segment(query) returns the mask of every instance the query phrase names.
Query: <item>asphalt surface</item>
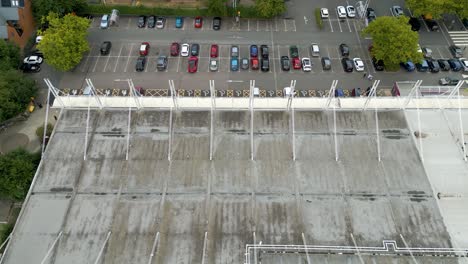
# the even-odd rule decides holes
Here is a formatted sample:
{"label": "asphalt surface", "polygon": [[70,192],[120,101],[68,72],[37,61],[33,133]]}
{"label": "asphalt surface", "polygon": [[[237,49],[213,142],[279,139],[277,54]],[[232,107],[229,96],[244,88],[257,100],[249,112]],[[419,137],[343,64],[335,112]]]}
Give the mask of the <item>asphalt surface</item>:
{"label": "asphalt surface", "polygon": [[[217,31],[212,30],[212,18],[204,18],[202,29],[194,29],[193,18],[185,18],[183,29],[175,29],[175,18],[168,18],[164,29],[137,28],[137,17],[121,17],[118,25],[105,30],[99,29],[100,17],[93,18],[89,33],[90,51],[72,73],[66,73],[60,83],[59,87],[76,89],[85,86],[84,78],[91,78],[97,88],[115,88],[120,86],[119,80],[131,78],[136,86],[154,89],[169,89],[168,80],[174,80],[176,89],[209,89],[209,80],[214,80],[216,89],[223,90],[249,89],[249,80],[255,80],[258,88],[268,90],[281,90],[295,80],[297,89],[327,90],[335,79],[340,80],[338,87],[346,89],[369,86],[370,82],[363,77],[363,72],[345,73],[341,65],[341,58],[338,48],[339,44],[346,43],[351,49],[350,58],[360,57],[364,62],[366,74],[371,74],[377,79],[381,80],[380,88],[390,88],[395,81],[423,80],[423,86],[437,85],[439,79],[446,76],[461,78],[461,73],[449,72],[433,73],[407,72],[402,69],[397,72],[376,72],[371,63],[371,58],[367,48],[372,41],[359,35],[365,24],[359,18],[339,20],[336,13],[336,6],[357,3],[348,1],[325,1],[310,3],[306,1],[287,1],[288,11],[284,17],[270,20],[242,19],[238,25],[232,18],[224,18],[221,29]],[[265,73],[253,70],[242,70],[235,72],[230,71],[230,45],[240,45],[240,58],[249,57],[249,48],[251,44],[267,44],[270,49],[270,71]],[[168,55],[171,42],[186,43],[199,43],[201,47],[197,74],[187,73],[187,58],[170,57],[167,70],[162,72],[156,71],[156,58],[160,55]],[[420,46],[432,48],[435,59],[452,57],[447,46],[452,43],[448,29],[460,26],[458,24],[446,26],[444,20],[440,20],[441,30],[434,32],[429,31],[421,19]],[[289,55],[289,45],[298,45],[300,57],[310,57],[313,63],[312,72],[306,73],[301,70],[282,71],[279,58],[284,55]],[[144,72],[136,72],[135,65],[138,55],[138,49],[141,42],[149,42],[151,46],[147,64]],[[402,1],[383,2],[371,1],[370,6],[376,10],[377,16],[391,15],[391,6],[396,5],[404,6]],[[218,44],[220,48],[218,72],[210,72],[208,68],[209,62],[209,49],[211,44]],[[324,22],[324,30],[319,30],[315,23],[314,11],[315,7],[328,7],[331,17]],[[104,56],[99,55],[99,47],[103,41],[111,41],[113,45],[110,55]],[[324,71],[321,66],[320,59],[323,55],[332,59],[332,70]],[[309,51],[310,43],[319,43],[321,57],[311,57]],[[411,11],[405,8],[405,14],[410,15]]]}

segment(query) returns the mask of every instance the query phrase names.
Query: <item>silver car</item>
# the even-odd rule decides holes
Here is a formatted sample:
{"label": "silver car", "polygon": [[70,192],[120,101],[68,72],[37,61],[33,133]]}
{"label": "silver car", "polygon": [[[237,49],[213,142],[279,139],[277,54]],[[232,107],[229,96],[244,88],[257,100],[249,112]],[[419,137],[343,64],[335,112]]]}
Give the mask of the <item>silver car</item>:
{"label": "silver car", "polygon": [[109,15],[105,14],[106,15],[103,15],[101,20],[100,27],[101,29],[105,29],[109,27]]}
{"label": "silver car", "polygon": [[238,46],[233,45],[231,48],[231,57],[233,58],[237,58],[239,54],[239,50]]}
{"label": "silver car", "polygon": [[209,67],[210,71],[218,71],[218,61],[215,59],[211,59],[210,62]]}

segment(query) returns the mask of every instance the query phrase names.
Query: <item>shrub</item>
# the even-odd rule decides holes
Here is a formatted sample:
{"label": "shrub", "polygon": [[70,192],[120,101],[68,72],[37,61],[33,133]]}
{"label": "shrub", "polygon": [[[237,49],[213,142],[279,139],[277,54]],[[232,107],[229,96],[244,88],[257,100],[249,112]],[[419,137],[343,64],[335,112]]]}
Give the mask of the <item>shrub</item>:
{"label": "shrub", "polygon": [[[36,129],[36,134],[40,141],[41,143],[44,135],[44,126],[42,125]],[[51,123],[48,123],[47,126],[47,136],[51,137],[52,131],[54,127]]]}
{"label": "shrub", "polygon": [[323,28],[323,20],[321,19],[320,8],[315,8],[315,13],[314,11],[315,15],[316,23],[319,29],[322,30]]}

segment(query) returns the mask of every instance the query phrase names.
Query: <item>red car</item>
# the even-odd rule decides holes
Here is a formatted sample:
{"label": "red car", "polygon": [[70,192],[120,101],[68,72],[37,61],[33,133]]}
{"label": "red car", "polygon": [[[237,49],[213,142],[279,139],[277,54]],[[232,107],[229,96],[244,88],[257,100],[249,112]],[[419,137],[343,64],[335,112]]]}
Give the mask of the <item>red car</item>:
{"label": "red car", "polygon": [[140,47],[139,52],[139,53],[141,56],[145,56],[148,55],[150,46],[151,45],[147,42],[143,42]]}
{"label": "red car", "polygon": [[212,46],[211,44],[210,53],[210,57],[213,58],[217,58],[218,56],[218,45],[214,44]]}
{"label": "red car", "polygon": [[177,43],[175,42],[171,44],[170,51],[171,56],[179,56],[180,45]]}
{"label": "red car", "polygon": [[197,72],[198,59],[199,58],[195,56],[191,56],[188,61],[188,71],[189,73],[193,73]]}
{"label": "red car", "polygon": [[198,16],[196,17],[195,18],[194,27],[197,28],[201,28],[202,26],[203,21],[202,17]]}
{"label": "red car", "polygon": [[296,57],[297,58],[293,58],[292,60],[293,68],[296,69],[301,69],[301,63],[300,59]]}
{"label": "red car", "polygon": [[258,58],[251,58],[251,69],[254,70],[258,70],[259,68],[259,63]]}

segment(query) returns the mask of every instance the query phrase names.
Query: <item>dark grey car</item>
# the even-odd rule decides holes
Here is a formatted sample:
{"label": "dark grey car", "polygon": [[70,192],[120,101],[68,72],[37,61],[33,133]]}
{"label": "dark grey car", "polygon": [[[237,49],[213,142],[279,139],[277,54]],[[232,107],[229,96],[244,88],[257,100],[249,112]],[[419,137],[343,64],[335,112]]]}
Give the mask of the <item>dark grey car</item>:
{"label": "dark grey car", "polygon": [[322,57],[321,61],[323,69],[324,70],[330,70],[331,68],[331,61],[329,57]]}
{"label": "dark grey car", "polygon": [[199,54],[199,44],[195,43],[191,45],[191,52],[190,50],[191,56],[198,56]]}
{"label": "dark grey car", "polygon": [[249,59],[247,58],[242,58],[241,63],[241,69],[245,70],[249,69]]}
{"label": "dark grey car", "polygon": [[158,71],[165,71],[167,67],[168,60],[167,56],[162,55],[158,57],[157,62],[157,67]]}

